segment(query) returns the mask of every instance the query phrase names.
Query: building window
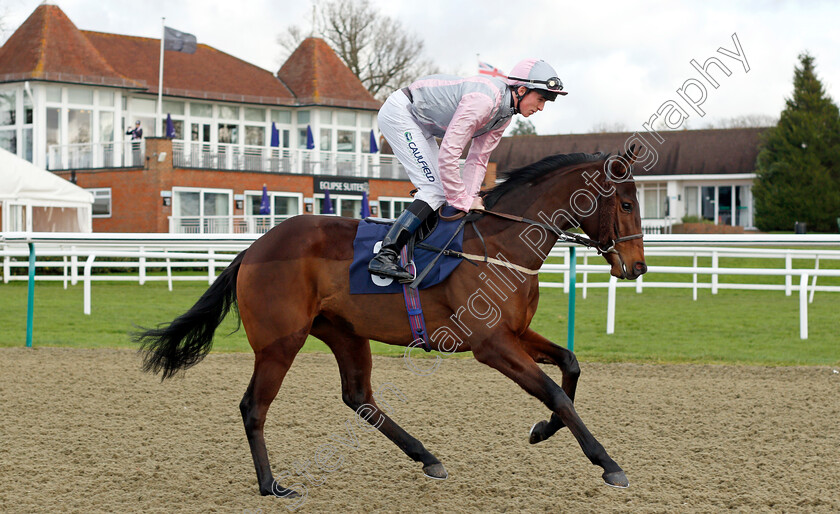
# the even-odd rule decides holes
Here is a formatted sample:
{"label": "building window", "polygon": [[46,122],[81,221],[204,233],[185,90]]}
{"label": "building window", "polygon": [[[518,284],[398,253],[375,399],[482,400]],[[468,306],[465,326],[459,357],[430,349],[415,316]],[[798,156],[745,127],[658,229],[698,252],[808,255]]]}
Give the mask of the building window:
{"label": "building window", "polygon": [[280,124],[291,125],[291,111],[283,111],[271,110],[271,121],[276,122],[274,123]]}
{"label": "building window", "polygon": [[697,186],[686,186],[684,190],[685,216],[690,216],[699,217],[699,190]]}
{"label": "building window", "polygon": [[244,115],[245,121],[260,122],[265,122],[265,109],[252,108],[246,107],[244,111]]}
{"label": "building window", "polygon": [[355,152],[355,132],[347,130],[337,130],[337,150],[343,152]]}
{"label": "building window", "polygon": [[222,144],[238,144],[238,125],[232,124],[224,124],[220,123],[218,126],[218,142]]}
{"label": "building window", "polygon": [[16,154],[17,152],[17,130],[13,128],[12,129],[0,130],[0,148],[1,148],[11,153]]}
{"label": "building window", "polygon": [[321,151],[330,151],[331,147],[332,137],[331,138],[332,129],[322,128],[320,132],[320,145],[319,147]]}
{"label": "building window", "polygon": [[181,115],[185,115],[185,103],[183,102],[167,100],[163,100],[162,105],[162,114]]}
{"label": "building window", "polygon": [[92,121],[92,111],[85,109],[68,109],[68,129],[69,143],[74,144],[91,143]]}
{"label": "building window", "polygon": [[93,189],[85,189],[94,194],[94,201],[92,209],[92,216],[95,218],[104,218],[111,217],[112,210],[111,195],[111,188],[97,188]]}
{"label": "building window", "polygon": [[346,111],[342,110],[338,111],[337,120],[337,125],[356,127],[356,113],[353,111]]}
{"label": "building window", "polygon": [[643,207],[643,218],[650,219],[659,218],[663,218],[667,216],[667,188],[665,183],[642,183]]}
{"label": "building window", "polygon": [[412,203],[413,199],[409,198],[394,198],[380,197],[379,202],[380,216],[384,218],[396,218]]}
{"label": "building window", "polygon": [[[302,212],[303,194],[297,193],[269,192],[271,212],[268,215],[286,218],[303,213]],[[245,211],[247,215],[256,216],[260,216],[260,210],[262,195],[262,191],[250,191],[245,193],[246,203]]]}
{"label": "building window", "polygon": [[297,123],[300,124],[309,124],[310,122],[310,111],[306,110],[302,110],[297,112]]}
{"label": "building window", "polygon": [[175,233],[232,233],[232,219],[230,215],[232,208],[232,194],[231,190],[173,188],[173,216],[171,228]]}
{"label": "building window", "polygon": [[195,117],[212,118],[212,114],[213,110],[211,104],[197,103],[190,103],[190,116]]}
{"label": "building window", "polygon": [[[336,215],[350,218],[361,219],[361,206],[362,198],[357,196],[339,195],[331,195],[331,203],[333,207],[333,213]],[[324,198],[323,194],[315,194],[315,213],[319,214],[323,213],[324,203]]]}
{"label": "building window", "polygon": [[0,93],[0,126],[8,126],[16,124],[16,110],[17,106],[16,101],[17,96],[15,91],[4,91]]}
{"label": "building window", "polygon": [[103,111],[99,113],[99,131],[100,136],[99,138],[100,142],[107,143],[113,142],[114,138],[114,113],[112,112]]}
{"label": "building window", "polygon": [[220,105],[219,108],[219,118],[223,119],[232,120],[239,120],[239,107],[235,106]]}

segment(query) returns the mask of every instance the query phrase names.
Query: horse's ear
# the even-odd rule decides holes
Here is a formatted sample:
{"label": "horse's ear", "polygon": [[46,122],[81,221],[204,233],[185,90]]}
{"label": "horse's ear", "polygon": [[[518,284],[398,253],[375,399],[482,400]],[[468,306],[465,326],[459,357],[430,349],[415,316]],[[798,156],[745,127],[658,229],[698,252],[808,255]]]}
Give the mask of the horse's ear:
{"label": "horse's ear", "polygon": [[[634,164],[640,152],[636,152],[635,149],[636,144],[633,144],[624,156],[624,158],[630,165]],[[641,146],[640,149],[641,151]]]}

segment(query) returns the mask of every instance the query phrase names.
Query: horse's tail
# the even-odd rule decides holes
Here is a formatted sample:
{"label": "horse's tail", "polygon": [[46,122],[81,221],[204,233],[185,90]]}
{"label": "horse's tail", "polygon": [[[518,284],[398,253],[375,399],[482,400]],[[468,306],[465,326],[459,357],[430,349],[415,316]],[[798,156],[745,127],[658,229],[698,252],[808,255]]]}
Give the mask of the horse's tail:
{"label": "horse's tail", "polygon": [[180,370],[189,368],[202,360],[210,352],[214,333],[236,300],[236,284],[238,272],[246,251],[242,251],[219,276],[195,304],[186,312],[167,324],[162,324],[152,329],[144,329],[140,332],[133,334],[132,339],[140,345],[140,351],[145,353],[143,360],[143,371],[162,374],[162,379],[170,378]]}

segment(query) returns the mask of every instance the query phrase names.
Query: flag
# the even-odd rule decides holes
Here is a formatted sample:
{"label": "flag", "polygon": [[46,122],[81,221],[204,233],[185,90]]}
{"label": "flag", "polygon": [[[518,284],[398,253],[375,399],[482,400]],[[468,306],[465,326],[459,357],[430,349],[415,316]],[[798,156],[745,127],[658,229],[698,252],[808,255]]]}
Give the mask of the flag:
{"label": "flag", "polygon": [[197,45],[197,41],[195,36],[191,34],[185,33],[169,27],[164,27],[164,49],[191,54],[195,53]]}
{"label": "flag", "polygon": [[324,196],[322,204],[321,214],[334,214],[333,206],[330,198],[329,191],[325,189],[324,192]]}
{"label": "flag", "polygon": [[276,127],[275,122],[272,122],[271,129],[271,133],[270,146],[273,147],[279,147],[279,131]]}
{"label": "flag", "polygon": [[368,197],[367,192],[363,192],[360,214],[362,219],[370,217],[371,213],[370,210]]}
{"label": "flag", "polygon": [[376,138],[373,130],[371,130],[370,135],[370,153],[373,154],[378,152],[378,147],[376,142]]}
{"label": "flag", "polygon": [[488,75],[496,77],[506,78],[507,74],[495,67],[485,62],[479,61],[478,66],[479,70],[479,74]]}
{"label": "flag", "polygon": [[315,144],[310,124],[307,127],[307,132],[306,149],[311,150],[315,148]]}
{"label": "flag", "polygon": [[262,188],[262,196],[259,211],[259,215],[268,215],[271,211],[270,206],[270,202],[269,197],[267,191],[267,186],[264,184]]}
{"label": "flag", "polygon": [[166,138],[173,139],[176,137],[176,134],[173,121],[172,121],[170,113],[167,113],[166,124]]}

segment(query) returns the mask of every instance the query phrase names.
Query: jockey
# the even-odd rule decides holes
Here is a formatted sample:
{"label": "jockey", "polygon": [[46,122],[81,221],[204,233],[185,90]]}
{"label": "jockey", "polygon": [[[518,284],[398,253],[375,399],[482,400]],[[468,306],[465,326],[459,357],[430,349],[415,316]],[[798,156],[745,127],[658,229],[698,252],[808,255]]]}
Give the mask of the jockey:
{"label": "jockey", "polygon": [[[526,117],[543,110],[546,101],[554,101],[557,95],[567,95],[554,69],[543,60],[527,59],[517,63],[506,80],[482,75],[466,78],[447,75],[434,75],[420,78],[409,86],[393,93],[385,102],[378,114],[379,128],[418,191],[414,200],[395,222],[383,240],[380,251],[370,262],[368,269],[371,274],[407,282],[415,278],[398,263],[399,253],[412,234],[429,215],[445,203],[465,212],[483,208],[483,202],[477,195],[485,175],[490,154],[498,144],[513,115],[518,113]],[[460,171],[459,158],[472,140],[462,177]],[[434,138],[443,138],[439,149]]]}

